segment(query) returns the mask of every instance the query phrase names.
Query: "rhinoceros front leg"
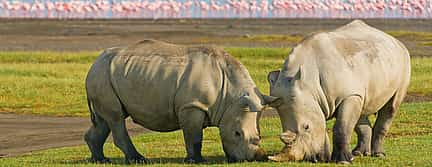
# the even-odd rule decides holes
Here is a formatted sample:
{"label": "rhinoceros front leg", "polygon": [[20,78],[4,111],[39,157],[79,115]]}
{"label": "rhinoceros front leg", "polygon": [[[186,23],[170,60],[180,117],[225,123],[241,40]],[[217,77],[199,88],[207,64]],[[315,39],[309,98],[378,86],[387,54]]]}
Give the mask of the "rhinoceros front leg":
{"label": "rhinoceros front leg", "polygon": [[332,161],[339,163],[345,164],[349,164],[353,161],[352,155],[349,149],[349,145],[352,133],[354,129],[356,123],[360,116],[361,111],[362,107],[362,99],[358,96],[350,96],[343,100],[343,101],[338,108],[336,118],[336,122],[333,129],[333,144]]}
{"label": "rhinoceros front leg", "polygon": [[193,108],[191,109],[185,109],[181,111],[180,112],[178,116],[179,116],[179,121],[181,125],[183,132],[186,148],[187,154],[186,159],[185,157],[184,162],[191,163],[199,163],[206,162],[206,161],[202,156],[201,152],[203,135],[203,127],[206,114],[201,110]]}
{"label": "rhinoceros front leg", "polygon": [[368,118],[368,115],[362,115],[356,124],[355,131],[357,134],[358,139],[356,147],[353,149],[352,154],[355,156],[367,156],[371,155],[371,151],[370,153],[371,148],[371,144],[372,130],[370,122]]}
{"label": "rhinoceros front leg", "polygon": [[147,159],[139,153],[138,152],[132,142],[128,134],[124,119],[121,119],[114,122],[109,122],[110,127],[112,131],[112,135],[113,137],[114,143],[117,147],[121,149],[121,150],[125,155],[127,164],[128,163],[147,163]]}

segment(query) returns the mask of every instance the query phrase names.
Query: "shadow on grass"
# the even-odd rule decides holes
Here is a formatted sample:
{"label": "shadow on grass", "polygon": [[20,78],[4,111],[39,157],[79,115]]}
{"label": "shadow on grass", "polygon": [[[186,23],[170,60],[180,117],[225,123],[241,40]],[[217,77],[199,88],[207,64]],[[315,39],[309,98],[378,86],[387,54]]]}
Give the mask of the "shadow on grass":
{"label": "shadow on grass", "polygon": [[[183,162],[184,158],[185,157],[161,157],[159,158],[148,158],[149,162],[149,164],[187,164]],[[208,156],[204,157],[208,162],[202,164],[209,164],[207,165],[216,164],[222,164],[227,163],[226,158],[223,156]],[[73,160],[61,161],[60,164],[70,165],[87,164],[97,164],[91,162],[90,159],[86,158],[88,159],[77,160]],[[110,164],[117,165],[128,165],[123,157],[113,157],[109,159],[112,161]]]}

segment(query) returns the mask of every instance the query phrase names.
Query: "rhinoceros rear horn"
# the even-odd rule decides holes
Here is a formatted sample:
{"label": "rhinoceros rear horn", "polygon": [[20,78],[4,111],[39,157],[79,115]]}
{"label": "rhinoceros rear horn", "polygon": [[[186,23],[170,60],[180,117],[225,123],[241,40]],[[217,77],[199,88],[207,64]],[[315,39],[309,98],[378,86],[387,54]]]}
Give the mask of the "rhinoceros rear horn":
{"label": "rhinoceros rear horn", "polygon": [[260,103],[253,100],[251,98],[249,95],[250,94],[246,94],[242,96],[241,99],[240,98],[242,104],[247,105],[250,109],[251,112],[257,112],[261,111],[262,107],[263,108],[261,104]]}

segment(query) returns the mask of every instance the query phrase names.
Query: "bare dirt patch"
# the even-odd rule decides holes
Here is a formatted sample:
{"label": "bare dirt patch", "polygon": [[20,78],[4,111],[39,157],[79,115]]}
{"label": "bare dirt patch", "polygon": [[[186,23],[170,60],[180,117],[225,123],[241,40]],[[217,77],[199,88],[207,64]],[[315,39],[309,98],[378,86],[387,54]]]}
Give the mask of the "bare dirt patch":
{"label": "bare dirt patch", "polygon": [[[52,117],[28,115],[21,115],[6,113],[0,113],[0,139],[0,157],[7,157],[44,149],[80,145],[85,144],[83,137],[84,132],[90,127],[90,122],[89,118],[67,117]],[[137,125],[135,125],[129,120],[127,125],[129,130],[129,134],[134,135],[149,131]]]}
{"label": "bare dirt patch", "polygon": [[[81,145],[85,144],[83,136],[86,131],[90,126],[90,120],[86,117],[56,117],[27,115],[23,115],[8,113],[0,113],[0,139],[0,158],[14,156],[30,152],[52,148]],[[128,131],[131,136],[145,133],[150,131],[134,123],[130,119],[127,122]],[[264,113],[263,117],[273,117],[277,116],[277,112],[272,108]]]}
{"label": "bare dirt patch", "polygon": [[[291,47],[296,44],[296,40],[280,40],[293,37],[301,38],[313,32],[330,30],[350,22],[350,19],[163,19],[159,20],[147,19],[126,20],[122,19],[116,20],[36,20],[14,19],[0,19],[0,50],[24,50],[31,51],[35,50],[78,51],[89,50],[94,51],[116,46],[124,46],[148,38],[183,44],[197,44],[201,43],[225,46],[252,47]],[[413,56],[432,56],[432,45],[427,45],[432,39],[428,38],[432,31],[432,20],[424,19],[365,19],[367,23],[382,30],[394,33],[408,48]]]}
{"label": "bare dirt patch", "polygon": [[432,101],[432,94],[420,94],[411,93],[407,94],[404,100],[404,102],[410,103],[417,102],[421,102]]}

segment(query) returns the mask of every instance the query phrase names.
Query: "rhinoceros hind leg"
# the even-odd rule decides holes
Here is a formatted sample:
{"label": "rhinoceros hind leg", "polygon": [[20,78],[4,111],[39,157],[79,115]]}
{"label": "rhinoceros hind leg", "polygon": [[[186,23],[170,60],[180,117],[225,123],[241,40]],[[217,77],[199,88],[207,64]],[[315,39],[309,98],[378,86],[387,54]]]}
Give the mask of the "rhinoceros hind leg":
{"label": "rhinoceros hind leg", "polygon": [[378,112],[376,121],[373,128],[372,143],[372,155],[375,157],[383,157],[385,156],[384,147],[383,149],[384,138],[388,131],[391,125],[392,121],[396,115],[400,105],[401,104],[406,93],[405,92],[407,91],[398,91]]}
{"label": "rhinoceros hind leg", "polygon": [[106,122],[99,116],[95,113],[92,112],[93,124],[90,128],[86,133],[84,137],[85,140],[92,154],[91,159],[92,162],[101,163],[110,163],[110,160],[104,156],[103,151],[103,146],[110,132],[110,130]]}
{"label": "rhinoceros hind leg", "polygon": [[346,164],[347,163],[351,163],[353,159],[349,146],[350,141],[352,133],[354,130],[355,124],[351,123],[356,121],[360,118],[360,114],[362,109],[362,101],[361,97],[357,96],[350,96],[345,98],[342,102],[338,107],[336,115],[336,122],[333,128],[333,150],[331,158],[334,162]]}
{"label": "rhinoceros hind leg", "polygon": [[352,154],[355,156],[367,156],[371,155],[371,144],[372,130],[370,122],[367,115],[363,115],[365,116],[361,116],[357,123],[355,129],[355,133],[356,131],[358,139],[357,144],[357,146],[353,149]]}
{"label": "rhinoceros hind leg", "polygon": [[120,120],[114,122],[109,122],[112,132],[114,143],[125,155],[126,161],[126,163],[130,164],[130,163],[134,164],[139,163],[146,163],[148,162],[146,158],[139,153],[138,152],[132,142],[128,134],[124,119],[120,119]]}

